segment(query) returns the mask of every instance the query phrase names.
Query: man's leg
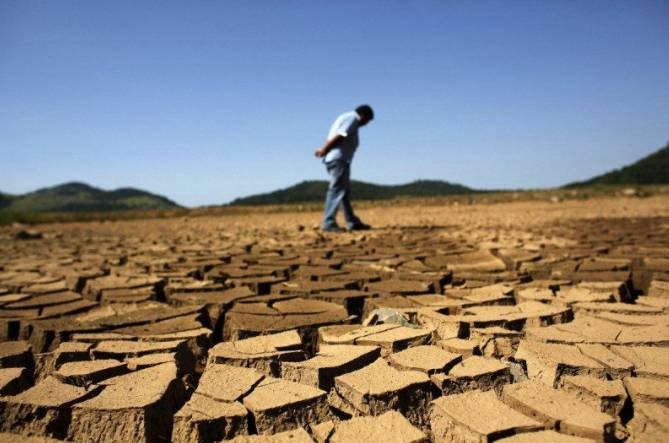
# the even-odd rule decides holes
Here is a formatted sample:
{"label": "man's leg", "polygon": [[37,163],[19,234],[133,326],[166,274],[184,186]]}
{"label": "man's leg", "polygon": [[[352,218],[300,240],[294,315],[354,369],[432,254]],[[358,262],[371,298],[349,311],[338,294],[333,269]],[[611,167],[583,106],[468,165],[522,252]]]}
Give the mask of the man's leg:
{"label": "man's leg", "polygon": [[351,229],[361,223],[359,219],[356,217],[350,201],[350,163],[346,163],[345,166],[343,176],[344,190],[341,202],[341,204],[345,219],[347,227]]}
{"label": "man's leg", "polygon": [[345,174],[344,162],[340,161],[335,161],[325,165],[330,176],[329,186],[326,195],[324,210],[324,215],[321,227],[324,228],[330,228],[336,226],[336,217],[339,206],[341,203],[346,189],[344,172]]}

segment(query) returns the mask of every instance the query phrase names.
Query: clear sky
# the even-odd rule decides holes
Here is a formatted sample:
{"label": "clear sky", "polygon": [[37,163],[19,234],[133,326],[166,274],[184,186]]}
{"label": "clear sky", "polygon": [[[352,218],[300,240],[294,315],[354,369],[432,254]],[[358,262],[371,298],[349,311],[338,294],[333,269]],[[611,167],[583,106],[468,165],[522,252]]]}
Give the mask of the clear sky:
{"label": "clear sky", "polygon": [[618,168],[664,146],[669,139],[669,1],[590,1],[586,0],[412,1],[287,1],[59,1],[1,0],[0,5],[0,191],[18,194],[76,179],[107,189],[130,186],[160,193],[188,206],[224,203],[238,196],[284,188],[306,179],[326,179],[323,165],[313,156],[337,115],[367,101],[376,109],[376,119],[361,131],[361,145],[352,168],[354,179],[393,185],[421,178],[442,179],[478,188],[532,188],[556,186]]}

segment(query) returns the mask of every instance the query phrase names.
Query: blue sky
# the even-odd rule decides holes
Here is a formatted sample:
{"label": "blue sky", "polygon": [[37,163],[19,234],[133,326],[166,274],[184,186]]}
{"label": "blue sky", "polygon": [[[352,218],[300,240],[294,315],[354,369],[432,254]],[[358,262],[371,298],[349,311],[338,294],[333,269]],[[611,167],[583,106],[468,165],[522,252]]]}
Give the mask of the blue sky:
{"label": "blue sky", "polygon": [[354,179],[387,184],[403,183],[419,178],[442,179],[478,188],[535,188],[556,186],[620,167],[662,147],[669,139],[669,2],[665,1],[320,1],[57,1],[5,0],[0,3],[0,191],[18,194],[76,179],[107,189],[130,185],[160,193],[186,205],[218,204],[245,195],[286,187],[305,179],[326,179],[323,165],[313,157],[335,116],[367,101],[375,108],[377,119],[361,131],[361,145],[352,168]]}

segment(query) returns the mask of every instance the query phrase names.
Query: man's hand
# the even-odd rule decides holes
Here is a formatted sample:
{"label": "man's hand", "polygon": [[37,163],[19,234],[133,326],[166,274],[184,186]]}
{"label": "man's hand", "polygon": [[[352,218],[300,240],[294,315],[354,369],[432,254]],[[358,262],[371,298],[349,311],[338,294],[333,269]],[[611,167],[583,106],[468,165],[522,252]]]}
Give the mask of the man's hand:
{"label": "man's hand", "polygon": [[343,138],[341,135],[337,134],[336,136],[326,142],[324,146],[320,148],[315,151],[315,156],[319,158],[324,157],[328,154],[328,152],[340,142]]}
{"label": "man's hand", "polygon": [[315,156],[319,158],[324,157],[326,156],[327,152],[324,148],[320,148],[315,151]]}

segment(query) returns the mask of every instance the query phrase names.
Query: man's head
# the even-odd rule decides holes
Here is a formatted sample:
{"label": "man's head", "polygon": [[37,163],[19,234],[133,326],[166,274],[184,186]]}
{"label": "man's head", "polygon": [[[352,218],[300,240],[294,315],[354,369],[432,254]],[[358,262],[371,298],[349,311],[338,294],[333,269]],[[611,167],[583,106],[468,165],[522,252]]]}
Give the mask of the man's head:
{"label": "man's head", "polygon": [[360,121],[359,125],[362,126],[366,125],[370,121],[374,119],[374,111],[368,104],[364,104],[359,106],[355,110],[359,117],[360,117]]}

